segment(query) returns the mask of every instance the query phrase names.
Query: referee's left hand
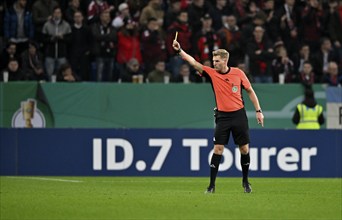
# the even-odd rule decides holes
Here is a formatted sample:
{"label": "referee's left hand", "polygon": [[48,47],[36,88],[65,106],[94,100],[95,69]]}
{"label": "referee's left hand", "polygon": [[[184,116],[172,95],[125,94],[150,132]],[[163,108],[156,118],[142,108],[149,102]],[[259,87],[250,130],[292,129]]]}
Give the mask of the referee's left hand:
{"label": "referee's left hand", "polygon": [[256,118],[259,125],[260,123],[263,128],[264,126],[264,116],[262,112],[257,112],[256,114]]}
{"label": "referee's left hand", "polygon": [[179,51],[181,47],[178,41],[177,40],[173,40],[173,45],[172,43],[173,48],[175,51]]}

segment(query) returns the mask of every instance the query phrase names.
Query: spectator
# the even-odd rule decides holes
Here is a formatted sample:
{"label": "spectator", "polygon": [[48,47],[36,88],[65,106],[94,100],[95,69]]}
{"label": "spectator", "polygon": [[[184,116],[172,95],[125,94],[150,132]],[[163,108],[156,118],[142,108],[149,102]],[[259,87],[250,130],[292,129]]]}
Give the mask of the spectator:
{"label": "spectator", "polygon": [[148,73],[148,81],[151,83],[161,83],[163,82],[168,83],[168,80],[166,80],[171,78],[171,73],[167,72],[165,66],[165,62],[163,61],[157,61],[155,64],[155,69]]}
{"label": "spectator", "polygon": [[[14,23],[4,21],[6,10],[6,16],[22,4],[26,5],[25,10],[29,12],[31,8],[35,33],[33,35],[40,47],[44,49],[44,54],[48,52],[47,48],[51,49],[51,45],[42,38],[42,31],[43,24],[50,20],[53,8],[58,4],[65,9],[65,19],[73,24],[73,12],[81,6],[86,15],[88,7],[94,15],[90,21],[96,20],[101,10],[113,11],[113,5],[118,6],[117,10],[118,16],[111,23],[122,32],[126,31],[126,25],[121,26],[124,22],[124,16],[129,18],[125,20],[134,20],[139,21],[139,17],[146,22],[153,16],[149,12],[164,14],[158,21],[164,21],[161,32],[166,31],[167,64],[167,68],[175,77],[180,73],[179,68],[184,61],[174,53],[171,47],[176,31],[178,31],[178,42],[183,38],[186,43],[181,42],[183,49],[194,55],[200,50],[195,42],[197,33],[201,28],[203,15],[208,14],[213,20],[212,25],[214,34],[218,35],[222,46],[231,52],[230,65],[235,66],[248,55],[247,46],[249,41],[248,37],[236,38],[239,40],[234,40],[237,34],[241,32],[250,33],[246,35],[253,37],[254,27],[260,25],[264,28],[264,35],[270,43],[283,40],[289,57],[294,62],[294,74],[300,79],[300,74],[303,70],[304,62],[308,61],[312,64],[316,82],[322,83],[323,77],[327,70],[327,63],[331,61],[337,62],[340,70],[342,53],[341,40],[341,3],[336,0],[321,1],[317,0],[300,1],[290,0],[277,0],[253,1],[239,0],[235,1],[219,0],[195,0],[191,1],[181,0],[158,1],[154,0],[144,1],[140,0],[136,1],[130,0],[123,1],[103,0],[87,0],[83,1],[77,0],[17,0],[13,1],[7,0],[0,3],[0,23],[3,33],[0,37],[0,49],[2,45],[2,37],[9,41],[5,34]],[[71,43],[66,57],[75,72],[84,80],[89,80],[89,69],[84,75],[80,69],[84,67],[88,69],[88,65],[77,65],[70,59],[79,58],[76,48],[81,48],[89,51],[89,48],[76,46],[76,43]],[[232,13],[240,15],[236,31],[234,34],[228,32],[227,28],[222,26],[221,30],[216,29],[221,26],[220,16],[224,15],[222,25],[227,19],[226,15]],[[146,62],[147,58],[141,60],[135,55],[124,55],[129,57],[118,66],[125,68],[125,64],[132,57],[137,57],[142,69],[154,62]],[[331,39],[328,56],[320,50],[320,40],[325,42],[325,37]],[[8,57],[7,51],[5,55],[0,53],[0,62],[3,70],[7,65]],[[264,69],[263,62],[258,62],[258,68],[251,69],[251,75],[257,73]],[[73,38],[72,42],[90,46],[95,43],[84,44],[83,40],[88,42],[87,37],[79,41]],[[146,24],[139,29],[139,36],[146,34],[148,29]],[[17,51],[19,55],[25,46],[25,44],[17,44]],[[254,61],[246,59],[246,64],[250,69]],[[114,47],[114,60],[120,56],[115,54],[117,50],[117,43]],[[141,37],[141,49],[145,51],[145,43]],[[310,47],[298,48],[304,43],[309,43]],[[234,52],[237,42],[242,48]],[[189,22],[194,26],[194,30],[189,29]],[[266,62],[266,69],[271,68],[270,63]],[[14,21],[13,16],[7,16],[10,20]],[[115,81],[120,75],[112,76]],[[72,25],[72,37],[75,29]],[[77,63],[89,63],[89,61],[83,61]],[[26,44],[31,37],[26,37]],[[22,59],[17,58],[21,65]],[[292,22],[296,28],[291,28]],[[152,70],[151,64],[147,69]],[[184,8],[188,11],[179,11]],[[134,47],[129,45],[123,48]],[[307,48],[312,52],[306,52]],[[127,41],[131,44],[134,41]],[[115,69],[115,62],[112,68]],[[47,44],[43,46],[43,42]]]}
{"label": "spectator", "polygon": [[257,14],[260,10],[260,9],[254,1],[238,0],[236,1],[235,2],[235,7],[234,14],[238,19],[238,24],[241,29],[245,29],[245,25],[252,23],[253,19]]}
{"label": "spectator", "polygon": [[69,63],[65,63],[61,65],[58,71],[57,77],[57,81],[60,82],[75,82],[79,81],[79,79],[76,74],[72,71],[71,65],[67,64]]}
{"label": "spectator", "polygon": [[313,56],[313,60],[314,68],[317,78],[316,77],[316,82],[321,83],[323,75],[327,73],[328,69],[328,63],[331,61],[339,62],[338,54],[334,50],[332,46],[331,42],[329,38],[322,38],[320,42],[320,50],[317,51]]}
{"label": "spectator", "polygon": [[1,81],[4,81],[3,76],[4,76],[4,72],[7,72],[8,74],[8,81],[19,81],[26,80],[26,78],[24,74],[21,69],[20,69],[18,60],[14,58],[11,58],[8,63],[6,68],[2,71],[1,77],[2,77]]}
{"label": "spectator", "polygon": [[147,25],[149,19],[153,17],[154,18],[156,18],[160,28],[161,28],[164,22],[163,20],[164,18],[164,12],[162,8],[161,7],[161,1],[159,0],[149,0],[148,5],[142,9],[141,15],[139,21],[139,22],[142,27]]}
{"label": "spectator", "polygon": [[39,51],[39,46],[36,42],[30,41],[28,45],[28,49],[22,53],[21,58],[22,71],[27,75],[29,81],[30,80],[39,81],[43,81],[47,80],[47,77],[44,71],[44,60],[43,56]]}
{"label": "spectator", "polygon": [[253,76],[251,75],[249,70],[247,66],[248,66],[245,61],[246,60],[240,60],[239,62],[238,60],[237,68],[241,69],[246,75],[249,80],[250,81],[254,81]]}
{"label": "spectator", "polygon": [[223,26],[223,24],[222,20],[223,16],[227,16],[233,14],[231,7],[228,7],[228,3],[227,0],[216,0],[216,3],[213,8],[212,19],[213,17],[213,27],[215,30],[216,31],[220,30]]}
{"label": "spectator", "polygon": [[233,15],[229,15],[227,16],[223,16],[223,27],[218,31],[218,35],[219,35],[222,42],[222,47],[225,48],[229,51],[230,55],[228,65],[231,66],[235,66],[237,65],[239,60],[243,60],[245,55],[245,49],[244,45],[242,41],[242,34],[238,26],[237,25],[237,20],[235,16]]}
{"label": "spectator", "polygon": [[303,64],[302,72],[301,70],[300,72],[299,79],[302,84],[303,84],[305,88],[309,88],[314,84],[315,80],[315,74],[314,74],[312,65],[309,61],[305,61]]}
{"label": "spectator", "polygon": [[178,32],[178,36],[177,38],[178,42],[182,45],[183,49],[190,52],[192,51],[192,45],[191,41],[192,33],[189,27],[188,20],[188,12],[184,10],[182,10],[178,15],[176,21],[175,21],[168,27],[167,32],[167,43],[166,45],[168,53],[170,57],[169,62],[170,68],[169,68],[173,76],[175,76],[179,74],[179,70],[181,65],[185,63],[181,57],[176,55],[172,47],[172,43],[174,39],[176,32]]}
{"label": "spectator", "polygon": [[297,125],[297,129],[320,129],[320,126],[325,123],[323,122],[325,121],[323,113],[323,107],[317,103],[314,97],[314,92],[310,89],[306,89],[305,92],[305,97],[302,103],[298,104],[292,119],[293,123]]}
{"label": "spectator", "polygon": [[[330,38],[335,46],[337,47],[341,47],[342,39],[342,28],[341,30],[342,24],[342,12],[339,12],[339,4],[337,0],[330,0],[329,3],[329,8],[327,13],[326,14],[325,21],[327,29],[327,33]],[[342,8],[342,5],[340,5],[340,8]]]}
{"label": "spectator", "polygon": [[302,38],[303,42],[309,44],[310,48],[314,54],[315,53],[319,50],[319,45],[317,45],[317,42],[319,42],[321,37],[322,37],[322,33],[324,29],[323,24],[323,14],[322,7],[319,2],[318,0],[310,0],[306,1],[308,2],[307,6],[303,9],[302,14],[302,21],[301,30]]}
{"label": "spectator", "polygon": [[244,42],[248,42],[249,39],[253,37],[254,28],[257,26],[260,26],[264,28],[264,35],[268,37],[268,35],[265,28],[266,15],[263,11],[259,11],[252,17],[251,22],[246,22],[242,29],[243,38]]}
{"label": "spectator", "polygon": [[212,5],[207,1],[201,0],[193,0],[191,4],[189,5],[188,10],[189,20],[189,24],[193,33],[197,33],[201,30],[202,26],[202,18],[207,14],[209,14],[210,18],[213,13],[212,9]]}
{"label": "spectator", "polygon": [[236,0],[236,2],[235,0],[233,4],[232,2],[233,13],[236,18],[239,18],[238,22],[238,26],[241,27],[242,27],[240,20],[242,18],[246,17],[247,15],[246,9],[247,5],[247,2],[249,1],[240,0]]}
{"label": "spectator", "polygon": [[11,7],[6,11],[4,19],[4,34],[5,40],[15,42],[17,46],[17,53],[20,54],[27,49],[29,39],[33,39],[34,35],[34,30],[32,16],[31,12],[26,8],[27,0],[16,0],[12,7]]}
{"label": "spectator", "polygon": [[6,47],[4,51],[1,56],[0,63],[0,70],[2,70],[8,66],[8,64],[9,60],[14,58],[17,59],[18,57],[16,50],[16,43],[12,42],[8,42]]}
{"label": "spectator", "polygon": [[342,84],[342,75],[339,74],[338,66],[336,62],[332,61],[328,63],[328,69],[327,73],[324,74],[323,79],[323,83],[325,83],[329,85],[330,86],[341,86]]}
{"label": "spectator", "polygon": [[125,0],[129,6],[131,17],[132,15],[132,20],[136,21],[134,22],[139,22],[139,18],[141,14],[141,10],[145,4],[146,0]]}
{"label": "spectator", "polygon": [[96,60],[97,75],[96,78],[97,81],[111,81],[115,79],[117,80],[118,76],[113,77],[114,63],[114,59],[116,54],[117,44],[117,38],[115,29],[111,26],[110,21],[110,13],[107,11],[103,11],[100,16],[100,21],[93,24],[91,29],[92,35],[94,39],[93,46],[93,54]]}
{"label": "spectator", "polygon": [[117,61],[120,71],[121,71],[124,66],[124,64],[128,62],[130,59],[135,58],[138,60],[139,64],[142,64],[141,44],[138,30],[138,26],[137,23],[130,19],[125,19],[124,22],[125,23],[124,28],[121,29],[118,33],[118,51],[120,51],[121,52],[117,54]]}
{"label": "spectator", "polygon": [[112,26],[117,29],[120,29],[123,25],[124,27],[124,19],[127,18],[131,18],[129,7],[127,3],[121,3],[118,8],[118,15],[114,18],[112,22]]}
{"label": "spectator", "polygon": [[[201,76],[199,72],[197,70],[195,73],[196,82],[201,83],[206,83],[211,82],[211,78],[206,74]],[[203,61],[203,66],[207,66],[212,67],[213,65],[212,60],[207,59]]]}
{"label": "spectator", "polygon": [[67,62],[67,44],[71,34],[71,28],[69,24],[64,20],[63,20],[61,8],[58,6],[54,8],[53,13],[51,19],[46,22],[43,27],[42,33],[44,34],[45,44],[45,66],[46,70],[49,80],[51,80],[51,76],[58,70],[60,65]]}
{"label": "spectator", "polygon": [[272,83],[271,64],[272,61],[275,57],[272,44],[264,35],[264,29],[260,26],[256,26],[253,33],[254,37],[250,40],[247,46],[247,53],[249,57],[249,69],[256,83]]}
{"label": "spectator", "polygon": [[37,1],[33,4],[32,11],[33,20],[35,31],[35,40],[38,42],[42,42],[43,40],[42,30],[45,23],[51,19],[51,16],[55,7],[59,5],[58,4],[55,0],[35,0]]}
{"label": "spectator", "polygon": [[[283,43],[281,42],[275,45],[275,51],[277,58],[273,59],[272,64],[273,82],[275,83],[279,82],[280,83],[290,83],[295,81],[296,80],[296,76],[294,73],[294,66],[293,62],[288,56],[287,51]],[[282,81],[284,78],[284,82]]]}
{"label": "spectator", "polygon": [[76,11],[80,11],[80,0],[69,0],[69,3],[67,8],[65,12],[65,19],[71,26],[74,22],[74,15]]}
{"label": "spectator", "polygon": [[181,0],[171,0],[170,3],[170,5],[168,9],[165,14],[164,19],[163,29],[166,30],[172,25],[172,23],[178,19],[178,16],[182,9],[181,8]]}
{"label": "spectator", "polygon": [[166,52],[166,48],[165,41],[163,34],[160,29],[159,24],[156,18],[150,18],[147,24],[147,27],[142,31],[141,38],[141,47],[142,51],[146,51],[147,52],[143,54],[143,62],[145,65],[145,71],[148,72],[152,71],[154,68],[152,63],[154,63],[158,60],[161,60],[166,61],[167,56]]}
{"label": "spectator", "polygon": [[308,44],[304,44],[300,46],[299,52],[294,54],[292,57],[292,59],[294,63],[294,70],[297,76],[299,72],[302,72],[303,71],[304,63],[307,62],[311,63],[312,66],[312,56],[310,52],[310,48]]}
{"label": "spectator", "polygon": [[272,42],[275,42],[279,40],[277,22],[275,10],[275,4],[274,0],[266,0],[265,2],[264,0],[264,5],[262,9],[266,16],[265,25],[266,32]]}
{"label": "spectator", "polygon": [[212,52],[215,50],[219,49],[221,46],[221,40],[212,27],[212,19],[209,14],[205,14],[205,15],[201,20],[202,24],[202,28],[197,34],[196,32],[193,48],[194,48],[194,52],[196,59],[203,63],[203,61],[207,59],[212,60]]}
{"label": "spectator", "polygon": [[71,37],[69,49],[69,61],[74,73],[80,77],[82,81],[90,81],[90,54],[91,46],[93,41],[91,32],[88,26],[84,25],[84,19],[83,15],[81,11],[76,11],[73,17],[73,21]]}
{"label": "spectator", "polygon": [[126,64],[121,73],[121,77],[120,77],[122,82],[133,82],[135,78],[136,79],[140,79],[139,78],[143,79],[145,74],[144,73],[141,69],[138,60],[135,58],[131,58]]}
{"label": "spectator", "polygon": [[285,0],[285,2],[283,6],[276,11],[276,25],[278,28],[277,32],[279,32],[279,36],[282,41],[283,41],[286,48],[289,54],[289,56],[291,56],[296,52],[298,51],[299,47],[298,42],[299,44],[298,28],[300,25],[299,20],[300,22],[300,11],[296,8],[295,4],[295,0]]}
{"label": "spectator", "polygon": [[[339,55],[341,59],[342,57],[342,7],[342,2],[338,3],[337,0],[330,0],[329,3],[329,8],[327,12],[325,13],[326,15],[324,21],[325,19],[325,24],[327,35],[331,39],[333,46],[339,51]],[[339,65],[342,65],[341,61]]]}
{"label": "spectator", "polygon": [[92,0],[88,6],[87,17],[89,25],[90,24],[95,22],[99,22],[100,20],[99,18],[103,11],[104,12],[108,12],[110,13],[115,8],[112,6],[110,6],[106,0]]}
{"label": "spectator", "polygon": [[181,65],[179,74],[174,77],[173,82],[178,83],[182,83],[186,84],[195,82],[197,81],[194,75],[192,73],[191,75],[190,66],[186,63],[185,63]]}

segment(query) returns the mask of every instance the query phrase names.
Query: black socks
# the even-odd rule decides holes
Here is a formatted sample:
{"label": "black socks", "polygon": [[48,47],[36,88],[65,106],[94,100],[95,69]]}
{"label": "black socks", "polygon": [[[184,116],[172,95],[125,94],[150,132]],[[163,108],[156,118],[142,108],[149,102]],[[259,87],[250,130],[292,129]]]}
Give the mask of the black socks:
{"label": "black socks", "polygon": [[240,161],[242,169],[243,177],[243,182],[248,182],[248,174],[250,162],[250,157],[249,153],[245,154],[241,154],[241,159]]}
{"label": "black socks", "polygon": [[[210,164],[210,185],[211,187],[215,186],[215,183],[219,167],[219,166],[222,156],[214,153],[212,156]],[[243,178],[243,182],[248,182],[248,174],[250,162],[250,157],[249,153],[247,154],[241,154],[241,158],[240,162],[242,169]]]}
{"label": "black socks", "polygon": [[212,156],[210,164],[211,169],[210,176],[210,186],[215,186],[215,182],[219,167],[220,162],[222,157],[222,155],[219,155],[214,153]]}

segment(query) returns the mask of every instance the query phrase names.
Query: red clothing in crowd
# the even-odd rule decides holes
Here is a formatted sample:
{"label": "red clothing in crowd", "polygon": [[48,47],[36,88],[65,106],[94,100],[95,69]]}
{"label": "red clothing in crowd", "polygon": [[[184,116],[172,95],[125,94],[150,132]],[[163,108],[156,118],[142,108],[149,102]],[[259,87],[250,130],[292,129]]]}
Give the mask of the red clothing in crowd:
{"label": "red clothing in crowd", "polygon": [[138,35],[130,35],[123,33],[125,32],[120,31],[117,36],[118,38],[118,43],[117,62],[120,64],[124,64],[128,62],[131,58],[135,58],[138,60],[141,65],[142,61],[142,56],[140,48],[140,40]]}
{"label": "red clothing in crowd", "polygon": [[147,29],[142,33],[141,38],[141,43],[142,49],[145,53],[144,54],[143,60],[145,64],[148,64],[149,62],[154,63],[159,60],[162,60],[166,62],[167,58],[165,41],[162,37],[162,35],[158,32],[160,31],[152,31]]}
{"label": "red clothing in crowd", "polygon": [[322,22],[323,12],[319,9],[314,8],[309,6],[305,7],[302,13],[302,21],[303,23],[302,28],[302,32],[304,41],[311,42],[315,42],[313,43],[319,42],[322,35]]}
{"label": "red clothing in crowd", "polygon": [[177,41],[182,45],[182,49],[183,49],[190,52],[191,50],[191,38],[192,34],[189,28],[188,24],[183,24],[177,21],[175,22],[173,22],[169,27],[167,33],[168,33],[167,36],[166,42],[167,50],[170,55],[174,55],[176,53],[175,52],[172,46],[172,43],[174,39],[175,35],[175,34],[178,30],[178,34]]}
{"label": "red clothing in crowd", "polygon": [[87,13],[88,19],[89,20],[93,19],[95,16],[99,16],[101,13],[102,12],[110,8],[109,4],[105,1],[104,1],[99,4],[95,1],[93,1],[89,4]]}
{"label": "red clothing in crowd", "polygon": [[221,41],[217,34],[216,34],[212,32],[208,32],[208,33],[201,35],[198,39],[196,43],[197,47],[197,54],[195,55],[196,59],[200,60],[202,62],[209,59],[210,60],[211,60],[213,51],[219,49],[221,46]]}

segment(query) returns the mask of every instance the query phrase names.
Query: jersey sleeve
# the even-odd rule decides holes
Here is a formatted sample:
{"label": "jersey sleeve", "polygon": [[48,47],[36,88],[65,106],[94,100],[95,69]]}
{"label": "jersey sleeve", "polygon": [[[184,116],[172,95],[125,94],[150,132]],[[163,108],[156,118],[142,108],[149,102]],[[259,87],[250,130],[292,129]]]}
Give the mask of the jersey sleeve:
{"label": "jersey sleeve", "polygon": [[248,89],[251,87],[251,84],[245,73],[241,70],[240,71],[240,76],[242,83],[242,85],[246,91]]}
{"label": "jersey sleeve", "polygon": [[200,75],[202,76],[206,74],[211,78],[212,78],[212,74],[214,74],[215,70],[208,66],[203,65],[203,73]]}

